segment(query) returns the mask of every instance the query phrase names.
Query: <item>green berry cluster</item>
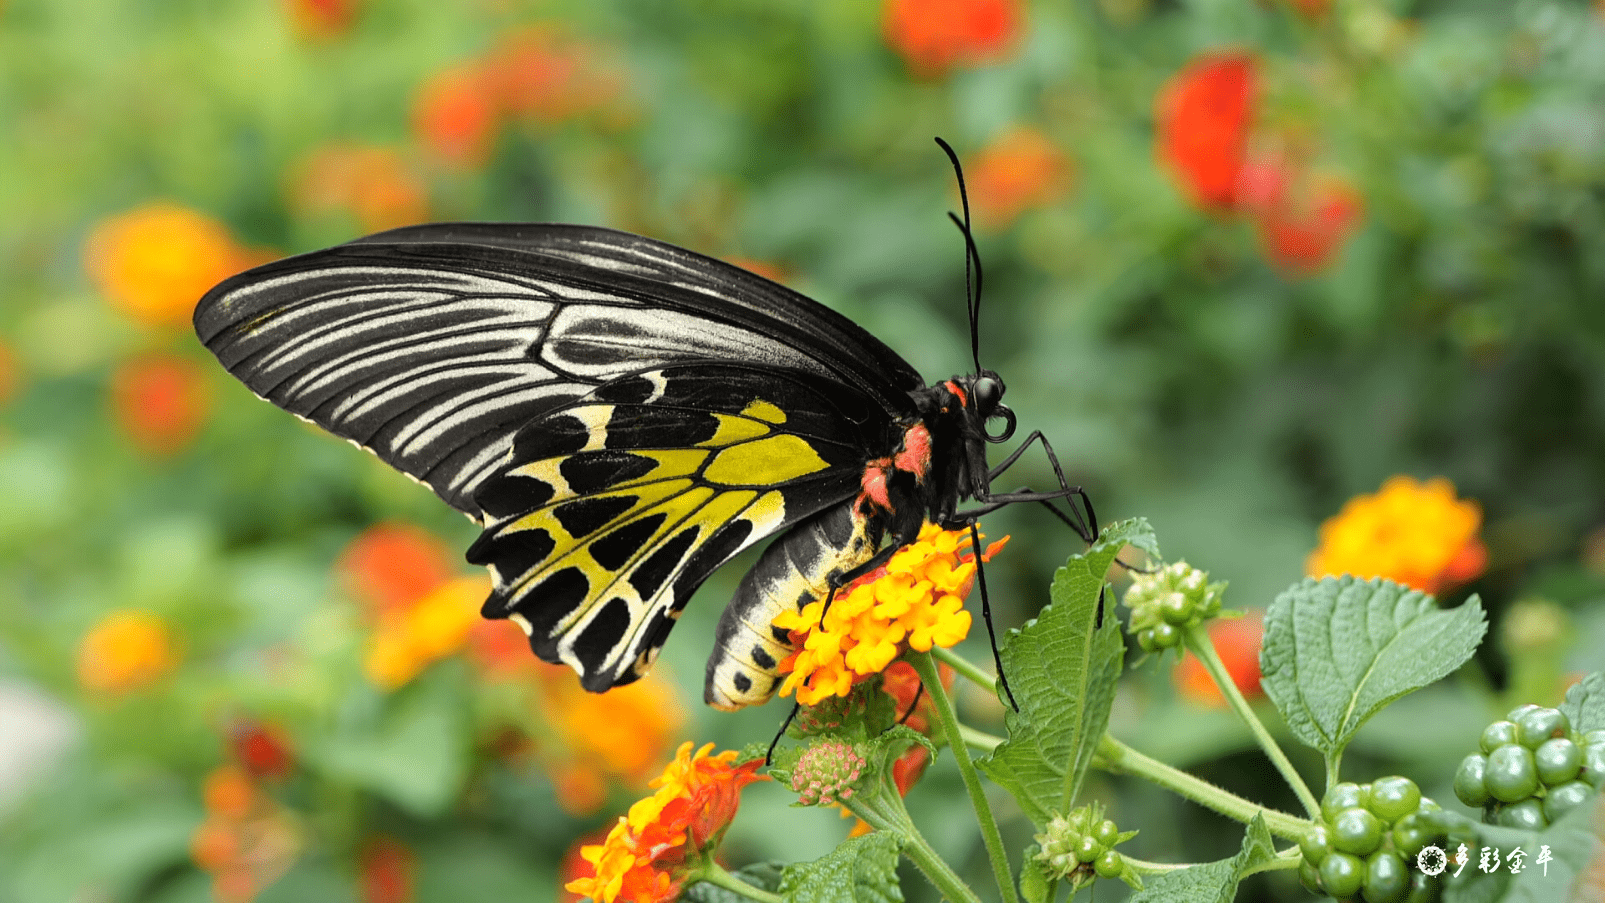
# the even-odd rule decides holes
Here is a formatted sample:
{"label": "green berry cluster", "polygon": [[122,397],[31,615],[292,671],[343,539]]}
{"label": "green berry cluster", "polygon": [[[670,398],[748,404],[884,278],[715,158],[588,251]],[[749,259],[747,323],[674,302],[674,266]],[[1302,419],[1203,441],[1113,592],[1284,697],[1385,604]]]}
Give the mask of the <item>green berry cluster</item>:
{"label": "green berry cluster", "polygon": [[1413,780],[1393,775],[1363,785],[1344,781],[1329,788],[1322,802],[1322,823],[1311,829],[1299,843],[1304,858],[1299,867],[1300,880],[1310,892],[1367,903],[1430,903],[1438,898],[1441,888],[1439,882],[1414,868],[1416,856],[1429,844],[1442,845],[1443,836],[1431,814],[1441,807],[1422,795]]}
{"label": "green berry cluster", "polygon": [[1074,809],[1068,816],[1054,816],[1043,833],[1035,835],[1039,850],[1036,855],[1047,873],[1055,877],[1071,879],[1074,886],[1079,886],[1093,876],[1108,878],[1121,877],[1126,867],[1120,855],[1113,847],[1137,835],[1136,831],[1120,832],[1114,822],[1103,817],[1103,808],[1096,803]]}
{"label": "green berry cluster", "polygon": [[1123,600],[1131,611],[1129,629],[1144,652],[1153,653],[1176,647],[1181,641],[1181,628],[1220,614],[1224,582],[1208,583],[1207,572],[1192,567],[1183,562],[1176,562],[1145,574],[1135,574]]}
{"label": "green berry cluster", "polygon": [[1482,806],[1486,823],[1531,830],[1540,830],[1594,795],[1605,783],[1605,729],[1577,733],[1564,713],[1557,709],[1528,704],[1511,711],[1505,720],[1493,722],[1482,733],[1479,752],[1470,753],[1461,763],[1454,779],[1455,794],[1466,806]]}

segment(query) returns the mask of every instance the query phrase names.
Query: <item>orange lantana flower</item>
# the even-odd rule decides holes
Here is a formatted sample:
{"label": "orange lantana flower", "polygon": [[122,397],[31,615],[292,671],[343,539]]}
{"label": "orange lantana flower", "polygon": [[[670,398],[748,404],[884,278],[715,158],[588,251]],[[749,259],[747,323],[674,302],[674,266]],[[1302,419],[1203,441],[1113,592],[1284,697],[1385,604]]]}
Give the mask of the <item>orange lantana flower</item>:
{"label": "orange lantana flower", "polygon": [[1377,494],[1359,496],[1349,500],[1338,514],[1320,527],[1320,544],[1307,562],[1307,574],[1313,577],[1348,574],[1363,578],[1382,577],[1431,593],[1479,576],[1486,562],[1486,552],[1476,535],[1481,525],[1481,508],[1475,501],[1457,499],[1453,484],[1440,476],[1422,483],[1408,476],[1389,477]]}
{"label": "orange lantana flower", "polygon": [[132,444],[150,455],[165,456],[180,452],[197,435],[211,410],[211,387],[206,370],[191,359],[158,351],[118,364],[111,378],[111,407],[115,421]]}
{"label": "orange lantana flower", "polygon": [[491,76],[480,64],[472,63],[434,73],[419,89],[413,104],[413,118],[415,130],[438,159],[450,166],[462,169],[476,169],[488,160],[496,134],[498,109]]}
{"label": "orange lantana flower", "polygon": [[288,200],[295,211],[303,215],[348,214],[366,231],[371,232],[419,222],[427,218],[428,206],[425,187],[407,159],[394,148],[334,143],[316,150],[298,165],[288,187]]}
{"label": "orange lantana flower", "polygon": [[221,280],[259,261],[259,256],[240,247],[221,223],[195,210],[172,203],[155,202],[103,221],[91,231],[84,252],[84,266],[100,291],[112,305],[137,320],[158,326],[187,326],[200,296]]}
{"label": "orange lantana flower", "polygon": [[95,624],[81,642],[78,659],[78,678],[83,687],[87,690],[116,693],[128,692],[148,687],[176,667],[179,657],[175,642],[165,621],[156,614],[144,610],[125,609],[112,612]]}
{"label": "orange lantana flower", "polygon": [[364,662],[364,671],[371,682],[385,689],[395,689],[408,683],[432,663],[460,651],[465,645],[475,623],[480,620],[479,608],[490,591],[487,576],[465,576],[442,583],[404,610],[389,612],[380,617]]}
{"label": "orange lantana flower", "polygon": [[1195,203],[1207,211],[1225,211],[1237,207],[1239,184],[1254,115],[1258,63],[1245,52],[1232,51],[1207,54],[1198,58],[1170,79],[1159,95],[1156,112],[1158,151]]}
{"label": "orange lantana flower", "polygon": [[366,528],[346,546],[336,561],[335,571],[343,589],[350,593],[373,614],[380,616],[404,609],[453,576],[455,571],[451,549],[437,537],[419,528],[403,523],[385,522]]}
{"label": "orange lantana flower", "polygon": [[[774,626],[791,631],[791,640],[796,651],[780,664],[780,672],[789,674],[780,689],[781,696],[796,692],[798,701],[810,706],[832,695],[845,696],[855,684],[881,672],[907,649],[924,652],[935,646],[949,648],[967,637],[972,617],[962,606],[974,580],[975,570],[968,531],[946,531],[927,523],[914,543],[894,554],[886,565],[838,591],[827,612],[823,600],[811,603],[798,612],[784,612],[774,620]],[[1007,538],[986,548],[982,560],[988,560],[1007,542]]]}
{"label": "orange lantana flower", "polygon": [[248,903],[291,867],[303,846],[300,828],[290,811],[256,786],[241,768],[222,765],[204,779],[202,790],[206,816],[192,834],[190,850],[195,864],[213,876],[213,898],[221,903]]}
{"label": "orange lantana flower", "polygon": [[620,818],[602,844],[582,847],[581,855],[592,874],[570,881],[564,888],[600,903],[665,903],[675,900],[700,861],[715,848],[738,809],[741,788],[764,777],[755,774],[762,761],[755,759],[736,765],[734,750],[711,756],[712,743],[692,753],[693,743],[681,744],[675,758],[652,783],[658,792],[633,804],[627,815]]}
{"label": "orange lantana flower", "polygon": [[654,674],[633,683],[598,694],[583,690],[568,667],[542,664],[539,686],[539,713],[551,724],[559,742],[556,749],[543,751],[561,804],[569,812],[582,815],[596,811],[605,800],[609,784],[619,782],[638,787],[646,782],[655,763],[661,760],[685,720],[684,708],[673,685]]}
{"label": "orange lantana flower", "polygon": [[[1259,654],[1263,639],[1263,613],[1256,612],[1241,618],[1213,619],[1208,623],[1207,630],[1218,655],[1237,689],[1249,700],[1262,696]],[[1223,707],[1227,703],[1202,663],[1194,655],[1187,655],[1175,669],[1174,680],[1182,695],[1194,701],[1213,707]]]}
{"label": "orange lantana flower", "polygon": [[955,65],[978,63],[995,59],[1007,53],[1016,43],[1021,27],[1022,12],[1018,0],[886,0],[883,9],[883,30],[887,41],[915,72],[924,75],[938,75]]}
{"label": "orange lantana flower", "polygon": [[1063,197],[1071,186],[1070,160],[1053,141],[1035,128],[1021,127],[1009,131],[983,148],[969,168],[969,178],[976,216],[982,224],[996,227],[1006,225],[1027,209],[1049,205]]}

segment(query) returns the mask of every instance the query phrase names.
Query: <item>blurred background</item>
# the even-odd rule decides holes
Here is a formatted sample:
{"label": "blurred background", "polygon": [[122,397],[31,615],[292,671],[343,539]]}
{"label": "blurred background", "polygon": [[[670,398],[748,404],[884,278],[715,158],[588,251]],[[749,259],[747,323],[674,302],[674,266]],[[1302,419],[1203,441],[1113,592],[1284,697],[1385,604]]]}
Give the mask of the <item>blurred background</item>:
{"label": "blurred background", "polygon": [[[1481,655],[1450,682],[1408,698],[1365,729],[1345,764],[1359,776],[1408,773],[1437,799],[1482,724],[1517,700],[1552,704],[1605,644],[1605,6],[1573,0],[551,0],[3,0],[0,4],[0,805],[0,902],[553,899],[566,852],[618,816],[684,738],[734,748],[772,736],[783,706],[718,716],[698,701],[711,628],[749,557],[706,584],[649,681],[599,697],[581,693],[569,672],[537,665],[509,624],[476,621],[486,579],[461,561],[473,526],[373,459],[256,400],[198,346],[188,321],[198,295],[238,269],[409,222],[461,219],[585,222],[636,231],[749,266],[851,316],[935,380],[969,369],[962,240],[944,214],[958,202],[939,134],[963,157],[986,271],[981,361],[1003,375],[1023,430],[1042,429],[1104,520],[1148,516],[1166,552],[1231,581],[1227,606],[1259,610],[1307,570],[1387,573],[1455,602],[1479,592],[1494,625]],[[1295,807],[1240,728],[1166,658],[1128,676],[1112,729],[1133,745],[1277,806]],[[1139,838],[1121,849],[1151,860],[1230,856],[1238,842],[1210,815],[1143,787],[1101,778],[1089,786]],[[731,864],[821,856],[851,825],[763,783],[750,788],[724,851]],[[1029,619],[1075,537],[1037,510],[989,517],[988,533],[1015,537],[988,572],[1001,629]],[[988,873],[950,763],[943,759],[908,798],[937,848],[984,884]],[[1338,554],[1358,530],[1391,572]],[[995,702],[962,694],[974,723],[999,731]],[[1229,643],[1253,685],[1256,628]],[[1051,482],[1035,452],[1010,473],[1020,484]],[[1262,878],[1244,897],[1300,894],[1285,877]],[[1032,830],[1015,812],[1005,829],[1018,847]],[[912,872],[909,899],[931,899]]]}

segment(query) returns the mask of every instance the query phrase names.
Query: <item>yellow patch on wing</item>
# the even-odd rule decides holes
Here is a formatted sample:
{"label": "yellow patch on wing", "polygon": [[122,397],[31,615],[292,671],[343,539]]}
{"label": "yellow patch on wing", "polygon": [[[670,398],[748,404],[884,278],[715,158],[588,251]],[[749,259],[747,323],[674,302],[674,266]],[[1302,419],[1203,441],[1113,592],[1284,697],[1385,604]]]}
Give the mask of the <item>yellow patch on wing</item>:
{"label": "yellow patch on wing", "polygon": [[777,424],[784,423],[787,418],[784,411],[772,403],[759,399],[750,404],[740,413],[744,416]]}
{"label": "yellow patch on wing", "polygon": [[705,468],[704,475],[708,480],[729,485],[778,485],[830,467],[807,442],[795,435],[783,434],[739,444],[720,451]]}

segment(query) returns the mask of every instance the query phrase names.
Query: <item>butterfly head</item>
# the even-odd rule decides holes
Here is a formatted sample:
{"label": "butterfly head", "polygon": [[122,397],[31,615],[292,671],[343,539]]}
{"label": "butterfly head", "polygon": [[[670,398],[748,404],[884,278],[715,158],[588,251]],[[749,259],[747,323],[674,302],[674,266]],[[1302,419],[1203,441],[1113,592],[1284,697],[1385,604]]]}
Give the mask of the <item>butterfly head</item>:
{"label": "butterfly head", "polygon": [[969,380],[971,405],[976,417],[981,423],[981,434],[989,443],[1002,443],[1013,436],[1016,426],[1016,419],[1012,410],[1000,402],[1005,390],[1005,384],[994,371],[982,370]]}

